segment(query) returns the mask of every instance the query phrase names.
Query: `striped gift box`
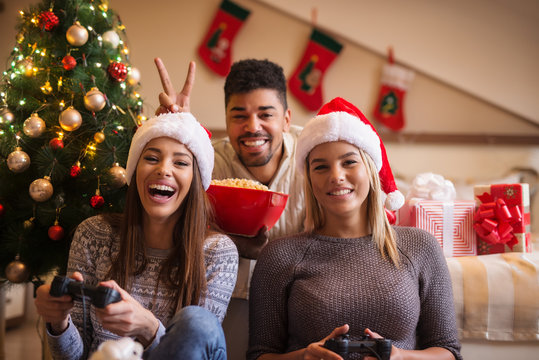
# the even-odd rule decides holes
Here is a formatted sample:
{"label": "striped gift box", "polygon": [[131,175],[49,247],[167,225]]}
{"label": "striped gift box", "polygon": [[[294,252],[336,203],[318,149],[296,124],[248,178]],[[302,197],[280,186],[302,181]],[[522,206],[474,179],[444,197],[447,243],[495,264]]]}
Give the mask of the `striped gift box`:
{"label": "striped gift box", "polygon": [[446,259],[451,277],[458,330],[460,339],[474,339],[508,341],[539,341],[539,252],[530,253],[509,253],[453,258]]}
{"label": "striped gift box", "polygon": [[403,211],[399,213],[400,217],[399,224],[421,228],[433,234],[440,244],[446,257],[459,256],[469,256],[477,254],[477,249],[476,236],[473,226],[475,202],[463,200],[459,201],[443,201],[429,200],[413,198],[409,200]]}

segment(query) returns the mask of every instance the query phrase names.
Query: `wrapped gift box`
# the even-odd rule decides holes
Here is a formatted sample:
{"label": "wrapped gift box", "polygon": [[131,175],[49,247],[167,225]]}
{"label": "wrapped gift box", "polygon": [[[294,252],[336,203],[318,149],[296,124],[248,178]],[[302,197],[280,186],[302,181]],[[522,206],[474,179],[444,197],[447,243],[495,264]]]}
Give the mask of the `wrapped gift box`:
{"label": "wrapped gift box", "polygon": [[477,255],[477,251],[476,234],[473,227],[475,204],[473,200],[440,201],[412,198],[397,212],[397,225],[417,227],[428,231],[434,235],[440,244],[446,257],[459,256],[470,256]]}
{"label": "wrapped gift box", "polygon": [[473,226],[478,236],[478,255],[511,252],[532,252],[532,245],[530,231],[530,211],[529,188],[528,184],[497,184],[493,185],[475,185],[474,190],[477,208]]}

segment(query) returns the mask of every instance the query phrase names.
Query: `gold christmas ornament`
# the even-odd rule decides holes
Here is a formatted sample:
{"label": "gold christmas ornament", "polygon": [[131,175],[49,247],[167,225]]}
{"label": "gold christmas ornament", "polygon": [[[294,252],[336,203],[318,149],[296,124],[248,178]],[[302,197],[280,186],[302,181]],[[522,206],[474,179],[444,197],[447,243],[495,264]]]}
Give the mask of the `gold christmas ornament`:
{"label": "gold christmas ornament", "polygon": [[113,30],[109,30],[102,34],[102,38],[104,42],[114,48],[118,46],[120,42],[120,38],[118,34],[114,31]]}
{"label": "gold christmas ornament", "polygon": [[60,113],[59,118],[59,122],[61,127],[66,131],[75,131],[81,126],[82,122],[82,116],[72,105],[65,110]]}
{"label": "gold christmas ornament", "polygon": [[105,106],[106,104],[106,100],[104,95],[97,87],[93,87],[90,91],[88,91],[84,97],[84,103],[87,110],[94,111],[94,112],[102,110]]}
{"label": "gold christmas ornament", "polygon": [[8,280],[12,283],[22,283],[26,281],[30,275],[28,267],[24,263],[19,260],[17,255],[17,258],[6,266],[5,272],[7,280]]}
{"label": "gold christmas ornament", "polygon": [[14,151],[8,155],[7,160],[7,165],[10,170],[15,173],[20,173],[25,171],[29,167],[31,162],[29,155],[25,152],[19,147],[16,147]]}
{"label": "gold christmas ornament", "polygon": [[96,143],[102,143],[105,139],[105,135],[104,133],[100,131],[101,132],[96,132],[94,135],[94,139]]}
{"label": "gold christmas ornament", "polygon": [[69,43],[74,46],[81,46],[85,44],[87,42],[88,38],[88,32],[86,28],[84,27],[77,21],[70,27],[69,28],[66,33],[66,38]]}
{"label": "gold christmas ornament", "polygon": [[2,108],[4,109],[0,110],[0,124],[4,123],[5,124],[10,124],[14,119],[15,118],[13,113],[7,108]]}
{"label": "gold christmas ornament", "polygon": [[26,135],[30,137],[35,138],[39,137],[45,131],[46,125],[44,121],[39,117],[37,113],[33,113],[23,124],[23,130]]}
{"label": "gold christmas ornament", "polygon": [[29,58],[25,58],[18,63],[19,70],[27,77],[29,77],[33,75],[33,69],[34,65],[32,60]]}
{"label": "gold christmas ornament", "polygon": [[132,66],[128,72],[127,81],[129,85],[134,86],[136,85],[140,82],[141,76],[140,72],[137,68],[133,67]]}
{"label": "gold christmas ornament", "polygon": [[29,189],[29,193],[32,199],[37,202],[42,202],[46,201],[52,197],[53,193],[53,187],[48,176],[43,177],[45,178],[34,180],[30,185]]}
{"label": "gold christmas ornament", "polygon": [[111,187],[116,188],[120,188],[125,185],[126,185],[127,181],[127,174],[126,170],[117,163],[116,163],[110,168],[109,172],[111,176]]}
{"label": "gold christmas ornament", "polygon": [[52,91],[53,89],[49,81],[45,81],[47,82],[42,86],[40,88],[43,93],[47,95],[49,95]]}

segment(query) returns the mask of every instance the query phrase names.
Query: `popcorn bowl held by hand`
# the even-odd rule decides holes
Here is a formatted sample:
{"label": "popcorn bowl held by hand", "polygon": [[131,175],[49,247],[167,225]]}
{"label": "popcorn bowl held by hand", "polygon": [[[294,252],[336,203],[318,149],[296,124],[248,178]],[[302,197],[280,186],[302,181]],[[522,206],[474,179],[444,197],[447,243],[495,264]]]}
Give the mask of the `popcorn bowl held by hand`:
{"label": "popcorn bowl held by hand", "polygon": [[227,233],[252,237],[256,235],[261,228],[265,225],[268,230],[273,227],[281,215],[287,203],[288,195],[281,193],[271,191],[215,185],[210,185],[207,191],[208,196],[214,207],[216,222],[219,227]]}

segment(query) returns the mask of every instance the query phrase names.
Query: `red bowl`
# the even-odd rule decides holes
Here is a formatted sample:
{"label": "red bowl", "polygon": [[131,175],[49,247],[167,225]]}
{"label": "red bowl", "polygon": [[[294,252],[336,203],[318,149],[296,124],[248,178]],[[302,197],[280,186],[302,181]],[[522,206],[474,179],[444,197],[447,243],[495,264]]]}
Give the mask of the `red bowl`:
{"label": "red bowl", "polygon": [[216,185],[210,185],[207,191],[208,196],[214,207],[217,225],[224,231],[228,233],[249,236],[255,236],[264,225],[270,230],[281,215],[287,202],[288,195],[276,192],[245,188],[232,187]]}

